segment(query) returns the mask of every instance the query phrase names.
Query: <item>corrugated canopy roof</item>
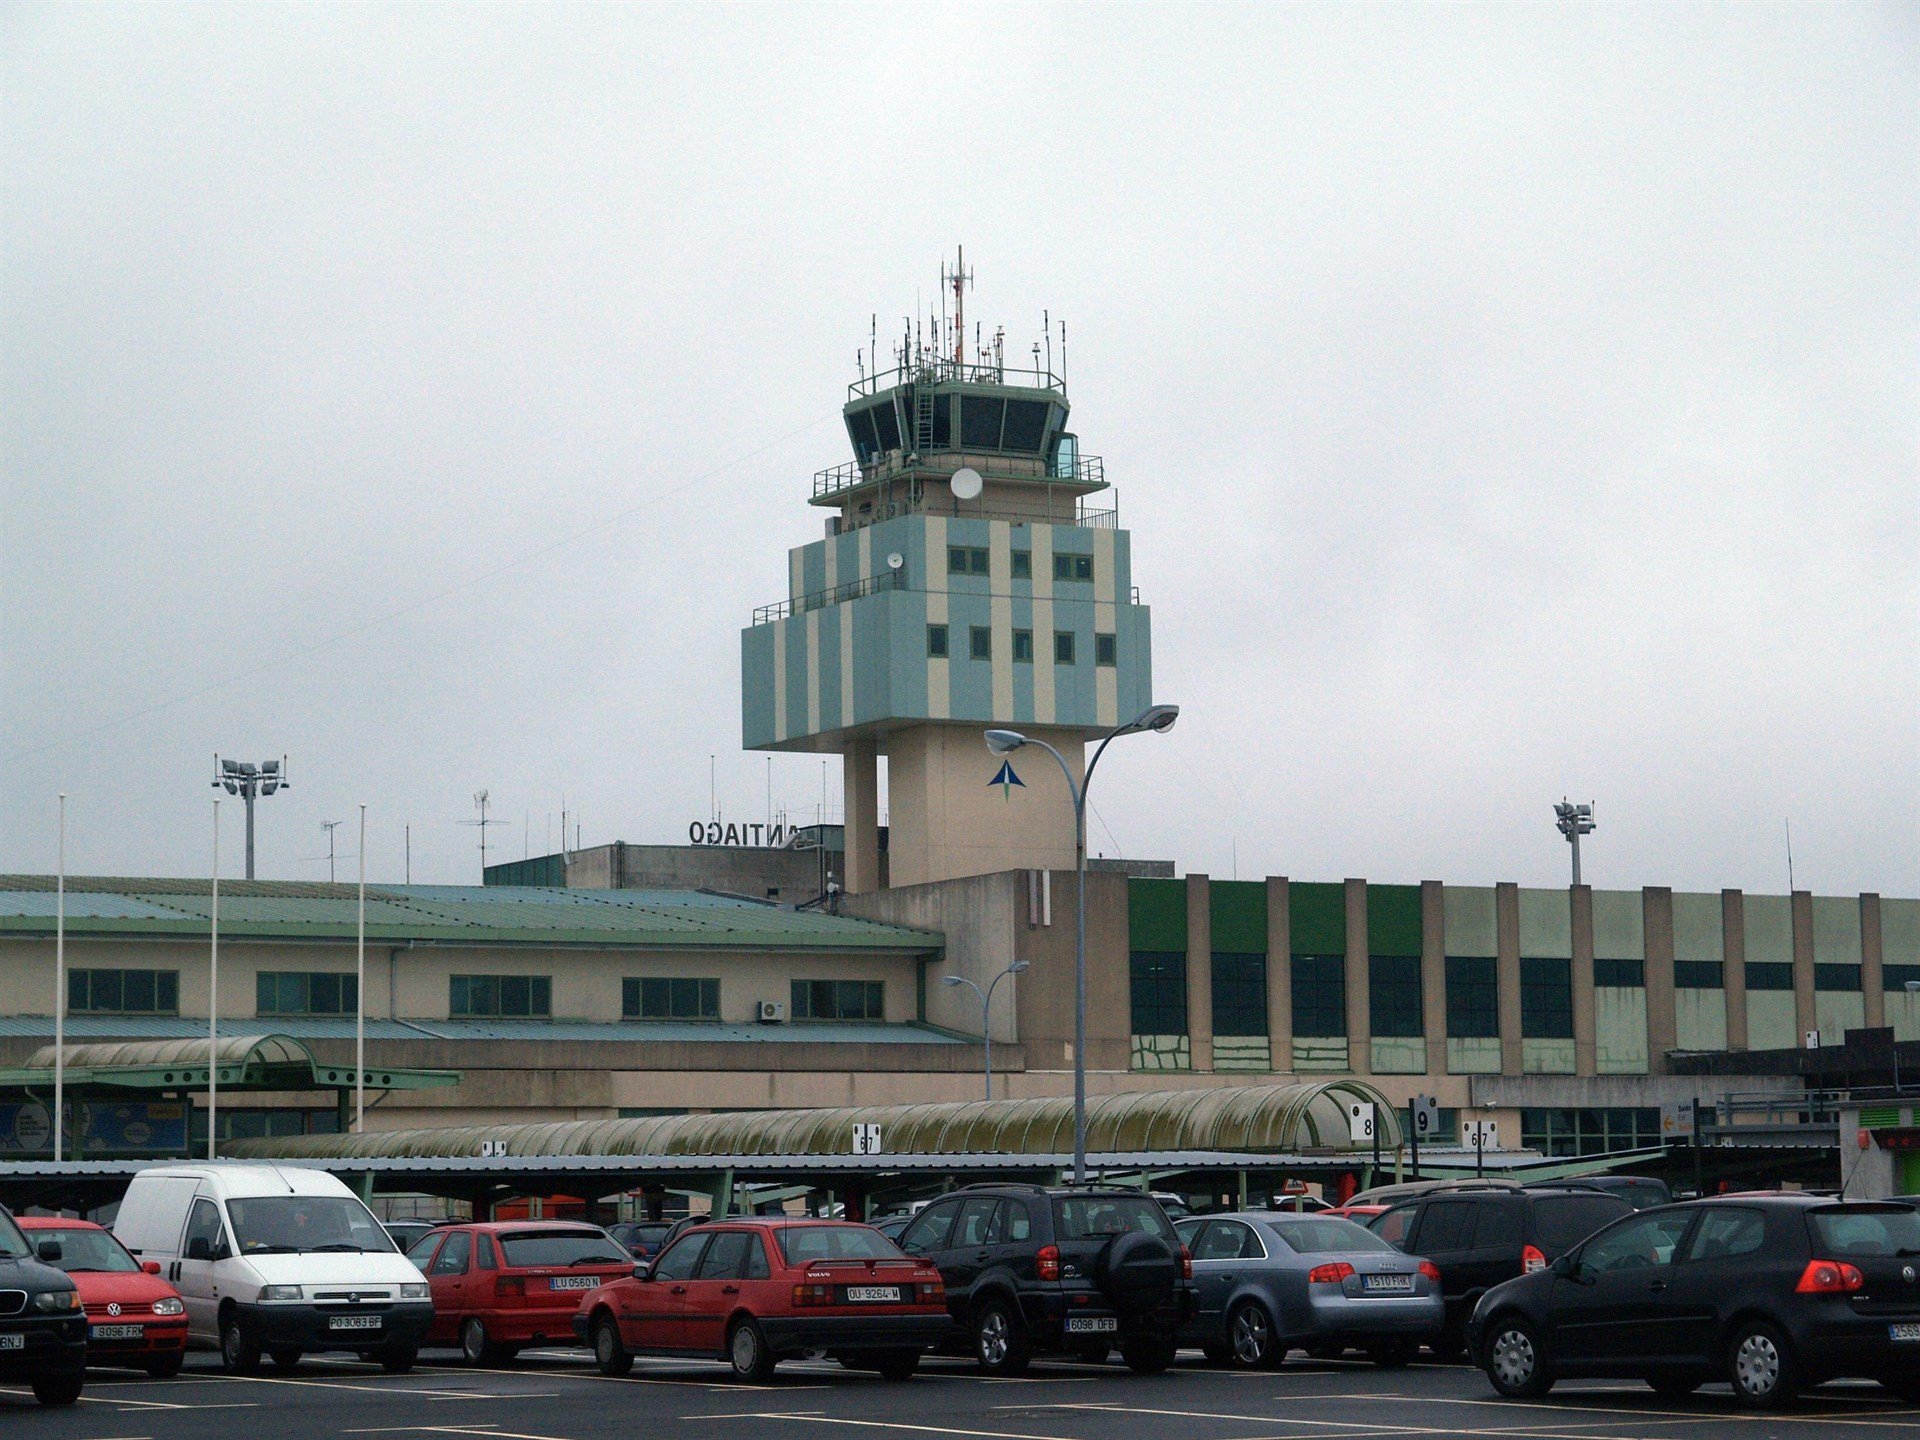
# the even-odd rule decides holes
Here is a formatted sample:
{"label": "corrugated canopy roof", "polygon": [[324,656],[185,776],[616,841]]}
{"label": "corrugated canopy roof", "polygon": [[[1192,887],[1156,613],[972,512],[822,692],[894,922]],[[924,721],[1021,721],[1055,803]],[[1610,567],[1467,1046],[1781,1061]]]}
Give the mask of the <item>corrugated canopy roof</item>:
{"label": "corrugated canopy roof", "polygon": [[[879,1125],[885,1153],[1039,1155],[1070,1153],[1073,1147],[1073,1105],[1068,1096],[1018,1100],[856,1107],[382,1131],[356,1135],[315,1135],[247,1142],[230,1153],[297,1158],[427,1158],[475,1156],[482,1142],[504,1142],[510,1157],[850,1155],[855,1124]],[[1109,1095],[1089,1101],[1087,1149],[1092,1152],[1296,1152],[1314,1150],[1361,1150],[1350,1139],[1347,1105],[1353,1100],[1374,1103],[1382,1150],[1391,1150],[1401,1139],[1396,1114],[1382,1094],[1361,1081],[1344,1079],[1312,1083]]]}
{"label": "corrugated canopy roof", "polygon": [[[701,892],[482,886],[368,886],[366,910],[368,940],[379,944],[398,942],[569,945],[612,947],[726,948],[938,952],[945,942],[937,933]],[[210,932],[211,885],[208,880],[68,877],[65,924],[70,933],[202,936]],[[222,880],[220,924],[223,937],[352,939],[357,931],[357,890],[354,885]],[[55,879],[47,876],[0,875],[0,933],[50,934],[55,924]]]}
{"label": "corrugated canopy roof", "polygon": [[[174,1091],[203,1088],[209,1081],[209,1042],[204,1038],[114,1042],[65,1046],[62,1080],[71,1089]],[[320,1063],[300,1041],[284,1034],[220,1036],[215,1053],[222,1088],[295,1091],[352,1089],[357,1082],[354,1067]],[[458,1071],[370,1066],[364,1073],[364,1087],[376,1090],[420,1089],[458,1084]],[[43,1046],[33,1054],[25,1067],[0,1069],[0,1090],[40,1090],[50,1088],[54,1078],[55,1047]]]}

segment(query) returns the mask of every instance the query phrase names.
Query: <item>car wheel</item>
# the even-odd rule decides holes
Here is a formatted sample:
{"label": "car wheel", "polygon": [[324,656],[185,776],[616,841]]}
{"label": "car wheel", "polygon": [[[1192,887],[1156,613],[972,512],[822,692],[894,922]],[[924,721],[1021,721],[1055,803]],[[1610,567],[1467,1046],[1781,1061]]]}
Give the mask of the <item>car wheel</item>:
{"label": "car wheel", "polygon": [[469,1317],[462,1325],[460,1331],[460,1344],[463,1360],[470,1366],[485,1366],[497,1364],[501,1359],[500,1347],[493,1344],[488,1337],[484,1322],[478,1317]]}
{"label": "car wheel", "polygon": [[221,1320],[220,1336],[222,1363],[227,1373],[237,1375],[251,1375],[257,1373],[261,1356],[261,1347],[248,1333],[237,1312],[231,1312]]}
{"label": "car wheel", "polygon": [[973,1333],[973,1352],[982,1369],[992,1376],[1019,1376],[1027,1369],[1031,1358],[1029,1342],[1005,1301],[993,1298],[981,1306],[975,1318]]}
{"label": "car wheel", "polygon": [[908,1379],[917,1371],[922,1353],[916,1350],[900,1350],[881,1353],[875,1360],[874,1365],[883,1380],[890,1382],[900,1382]]}
{"label": "car wheel", "polygon": [[39,1405],[50,1407],[63,1407],[73,1405],[81,1395],[84,1383],[84,1370],[34,1377],[31,1388]]}
{"label": "car wheel", "polygon": [[278,1370],[290,1371],[296,1368],[303,1356],[303,1352],[297,1348],[285,1347],[274,1347],[267,1352]]}
{"label": "car wheel", "polygon": [[1656,1394],[1664,1398],[1678,1400],[1689,1396],[1698,1390],[1703,1381],[1698,1376],[1678,1375],[1657,1375],[1648,1378],[1647,1383]]}
{"label": "car wheel", "polygon": [[390,1374],[404,1374],[410,1372],[414,1366],[417,1358],[417,1348],[400,1346],[379,1352],[377,1358],[384,1372]]}
{"label": "car wheel", "polygon": [[1527,1321],[1517,1315],[1497,1319],[1488,1329],[1484,1364],[1486,1374],[1497,1392],[1509,1398],[1530,1398],[1545,1394],[1553,1383],[1537,1333]]}
{"label": "car wheel", "polygon": [[1275,1367],[1276,1337],[1272,1317],[1258,1301],[1247,1300],[1236,1306],[1229,1314],[1227,1320],[1229,1363],[1236,1368],[1249,1370],[1268,1369]]}
{"label": "car wheel", "polygon": [[629,1374],[633,1365],[633,1356],[624,1345],[616,1322],[610,1314],[603,1313],[595,1320],[592,1330],[592,1346],[596,1367],[603,1376],[617,1377]]}
{"label": "car wheel", "polygon": [[728,1358],[737,1377],[752,1383],[766,1383],[773,1378],[776,1361],[768,1347],[763,1332],[754,1320],[750,1317],[739,1320],[727,1336]]}
{"label": "car wheel", "polygon": [[1368,1356],[1377,1367],[1384,1369],[1404,1368],[1412,1361],[1417,1347],[1412,1341],[1395,1339],[1368,1346]]}
{"label": "car wheel", "polygon": [[1163,1337],[1143,1337],[1122,1342],[1121,1350],[1123,1362],[1132,1373],[1144,1375],[1162,1373],[1170,1367],[1175,1357],[1177,1348],[1174,1339]]}
{"label": "car wheel", "polygon": [[1798,1377],[1789,1345],[1779,1330],[1764,1321],[1750,1321],[1737,1328],[1728,1347],[1728,1374],[1737,1401],[1746,1407],[1775,1410],[1791,1403],[1798,1390]]}
{"label": "car wheel", "polygon": [[146,1362],[145,1370],[154,1379],[168,1379],[178,1375],[183,1367],[184,1359],[184,1350],[156,1357]]}

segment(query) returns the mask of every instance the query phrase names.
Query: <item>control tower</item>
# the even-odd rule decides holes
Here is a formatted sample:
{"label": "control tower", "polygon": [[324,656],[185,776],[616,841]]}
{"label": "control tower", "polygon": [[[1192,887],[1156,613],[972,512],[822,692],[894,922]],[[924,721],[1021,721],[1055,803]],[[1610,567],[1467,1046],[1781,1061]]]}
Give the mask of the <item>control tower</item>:
{"label": "control tower", "polygon": [[1013,727],[1056,745],[1080,778],[1086,745],[1151,704],[1150,618],[1132,583],[1129,539],[1099,458],[1082,454],[1069,424],[1063,327],[1056,375],[1051,327],[1029,370],[1006,364],[1003,334],[967,336],[964,303],[970,277],[959,264],[943,275],[941,313],[910,324],[884,370],[865,356],[842,413],[855,458],[814,475],[810,502],[826,510],[825,537],[789,551],[787,599],[760,609],[741,637],[744,748],[841,754],[844,762],[846,889],[856,893],[880,887],[878,756],[888,756],[889,884],[899,886],[1019,868],[1071,869],[1075,860],[1072,812],[1057,765],[1037,750],[995,757],[982,740],[986,727]]}

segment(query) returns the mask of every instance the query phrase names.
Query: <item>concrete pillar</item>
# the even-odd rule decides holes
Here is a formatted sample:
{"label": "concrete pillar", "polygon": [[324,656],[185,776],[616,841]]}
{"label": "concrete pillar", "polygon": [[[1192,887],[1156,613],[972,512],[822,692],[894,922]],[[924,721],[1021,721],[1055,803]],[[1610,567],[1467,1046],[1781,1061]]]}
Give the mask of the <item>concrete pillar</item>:
{"label": "concrete pillar", "polygon": [[871,737],[848,740],[843,756],[844,832],[844,882],[849,894],[869,893],[879,888],[877,745]]}
{"label": "concrete pillar", "polygon": [[1744,910],[1743,893],[1736,889],[1724,889],[1722,893],[1722,920],[1727,1043],[1730,1051],[1748,1050],[1748,1014],[1745,977]]}
{"label": "concrete pillar", "polygon": [[1345,981],[1349,1059],[1348,1069],[1356,1074],[1371,1074],[1371,1051],[1368,926],[1366,880],[1349,878],[1344,883],[1346,934]]}
{"label": "concrete pillar", "polygon": [[1570,888],[1571,981],[1576,1075],[1590,1076],[1597,1074],[1596,1006],[1594,992],[1594,964],[1592,887],[1582,885]]}
{"label": "concrete pillar", "polygon": [[1795,1040],[1798,1044],[1806,1032],[1817,1027],[1814,974],[1811,891],[1793,891],[1791,898],[1792,958],[1796,1023]]}
{"label": "concrete pillar", "polygon": [[1446,1038],[1444,892],[1442,882],[1424,881],[1421,885],[1422,925],[1421,973],[1423,1009],[1423,1030],[1426,1046],[1426,1073],[1430,1076],[1443,1076],[1447,1073]]}
{"label": "concrete pillar", "polygon": [[1666,1054],[1677,1046],[1677,1017],[1674,972],[1674,945],[1671,888],[1646,886],[1643,890],[1643,910],[1645,973],[1650,1074],[1666,1074]]}
{"label": "concrete pillar", "polygon": [[1207,875],[1190,873],[1186,878],[1187,930],[1187,988],[1188,1032],[1192,1071],[1209,1073],[1213,1068],[1213,1025],[1211,1005],[1211,983],[1212,963],[1210,881]]}
{"label": "concrete pillar", "polygon": [[1276,1072],[1287,1073],[1293,1070],[1291,995],[1291,949],[1288,880],[1284,877],[1269,877],[1266,882],[1268,907],[1267,1000],[1271,1069]]}
{"label": "concrete pillar", "polygon": [[1880,898],[1877,893],[1868,892],[1860,895],[1864,1024],[1868,1028],[1878,1028],[1887,1025],[1885,1006],[1883,935],[1881,921]]}
{"label": "concrete pillar", "polygon": [[1497,996],[1503,1075],[1517,1076],[1523,1074],[1518,887],[1516,882],[1498,882],[1496,887],[1497,961]]}

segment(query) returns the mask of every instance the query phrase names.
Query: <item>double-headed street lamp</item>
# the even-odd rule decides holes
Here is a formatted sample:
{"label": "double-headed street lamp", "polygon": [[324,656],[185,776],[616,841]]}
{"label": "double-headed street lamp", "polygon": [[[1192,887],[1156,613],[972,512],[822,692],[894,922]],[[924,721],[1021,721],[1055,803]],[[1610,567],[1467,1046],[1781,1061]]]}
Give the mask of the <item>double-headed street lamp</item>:
{"label": "double-headed street lamp", "polygon": [[968,977],[953,975],[943,976],[943,984],[949,987],[964,985],[972,988],[981,999],[983,1018],[984,1063],[987,1101],[992,1101],[991,1034],[990,1005],[993,992],[1002,979],[1029,970],[1030,962],[1016,960],[993,977],[984,990],[979,984]]}
{"label": "double-headed street lamp", "polygon": [[1113,730],[1103,738],[1085,768],[1084,779],[1077,784],[1064,756],[1053,745],[1012,730],[992,729],[985,732],[986,745],[993,754],[1002,755],[1031,744],[1047,750],[1059,764],[1067,784],[1074,811],[1077,888],[1075,968],[1074,1117],[1074,1184],[1086,1183],[1086,1107],[1085,1084],[1086,1017],[1086,793],[1101,755],[1115,737],[1143,732],[1166,733],[1178,719],[1178,705],[1154,705],[1141,712],[1134,720]]}

